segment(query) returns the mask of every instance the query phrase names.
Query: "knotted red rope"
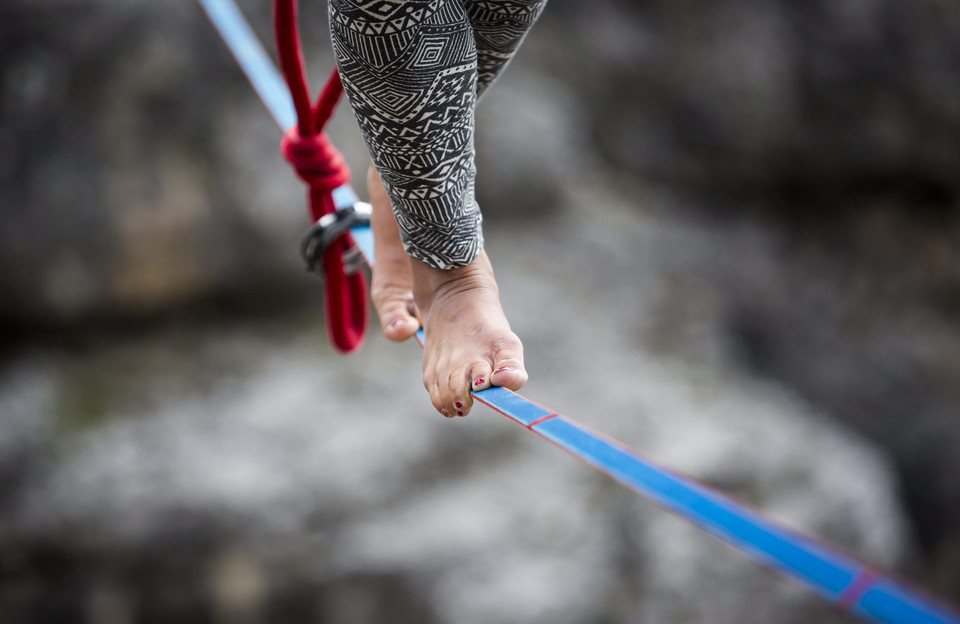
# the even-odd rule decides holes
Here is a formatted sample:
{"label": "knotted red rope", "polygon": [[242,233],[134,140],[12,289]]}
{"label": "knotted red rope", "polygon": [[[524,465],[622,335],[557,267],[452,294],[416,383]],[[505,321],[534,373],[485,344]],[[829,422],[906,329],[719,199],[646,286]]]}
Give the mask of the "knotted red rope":
{"label": "knotted red rope", "polygon": [[[342,92],[342,85],[336,68],[330,75],[315,105],[311,103],[297,25],[297,0],[276,0],[274,4],[275,31],[281,68],[290,90],[297,113],[298,125],[286,131],[281,143],[281,152],[309,188],[308,199],[311,216],[314,222],[337,209],[331,192],[349,181],[350,173],[341,155],[329,141],[323,129],[330,117]],[[328,335],[333,346],[343,352],[353,351],[362,344],[368,320],[368,312],[365,279],[360,272],[349,275],[344,273],[343,254],[355,245],[350,233],[345,233],[332,243],[324,253],[325,299]]]}

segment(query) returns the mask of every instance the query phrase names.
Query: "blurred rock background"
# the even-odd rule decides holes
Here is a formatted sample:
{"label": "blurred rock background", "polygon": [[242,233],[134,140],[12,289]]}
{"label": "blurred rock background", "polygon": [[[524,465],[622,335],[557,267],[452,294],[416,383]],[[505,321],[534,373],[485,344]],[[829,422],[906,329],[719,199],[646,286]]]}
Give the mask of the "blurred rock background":
{"label": "blurred rock background", "polygon": [[[373,333],[363,353],[343,359],[324,344],[318,284],[301,270],[296,248],[306,223],[301,187],[277,154],[278,132],[198,8],[192,2],[8,1],[0,7],[0,502],[0,610],[10,622],[845,622],[845,616],[482,409],[462,423],[433,416],[419,383],[416,347],[389,345]],[[945,0],[736,1],[723,3],[554,0],[505,76],[481,103],[478,138],[481,201],[508,314],[525,342],[532,376],[528,395],[774,513],[780,520],[824,537],[960,600],[960,10]],[[300,2],[314,84],[332,67],[322,3]],[[365,153],[345,107],[331,132],[361,180]],[[240,2],[262,39],[269,41],[269,2]]]}

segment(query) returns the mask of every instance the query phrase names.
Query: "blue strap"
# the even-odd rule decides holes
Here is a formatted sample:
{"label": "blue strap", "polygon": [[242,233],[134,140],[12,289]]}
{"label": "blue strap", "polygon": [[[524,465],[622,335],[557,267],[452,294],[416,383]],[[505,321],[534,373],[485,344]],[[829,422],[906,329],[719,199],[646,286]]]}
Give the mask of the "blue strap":
{"label": "blue strap", "polygon": [[[831,546],[782,527],[740,502],[677,472],[660,467],[631,450],[590,431],[578,423],[505,388],[493,387],[471,394],[475,399],[550,441],[641,495],[698,525],[703,529],[756,559],[803,582],[828,600],[838,603],[864,618],[891,624],[960,624],[960,618],[934,602],[883,576],[873,568]],[[374,256],[373,241],[369,226],[351,230],[359,247],[372,267]],[[344,188],[335,198],[341,208],[357,202],[354,190]],[[858,583],[868,573],[872,580],[869,585],[858,587]],[[422,328],[416,336],[421,345],[426,341]]]}
{"label": "blue strap", "polygon": [[198,0],[248,78],[257,93],[281,130],[285,131],[297,124],[296,113],[291,96],[282,78],[233,0]]}
{"label": "blue strap", "polygon": [[[555,444],[640,494],[690,521],[749,555],[802,581],[827,599],[838,603],[864,618],[891,624],[960,624],[960,617],[941,605],[829,545],[783,528],[749,507],[682,474],[662,468],[622,445],[592,432],[575,422],[504,388],[493,387],[471,394],[474,398]],[[296,119],[290,97],[282,80],[232,0],[199,0],[282,130],[292,127]],[[358,226],[351,230],[354,240],[372,267],[374,259],[373,238],[369,226]],[[347,184],[333,192],[338,209],[351,206],[358,200],[354,191]],[[424,335],[421,329],[416,337],[423,345]]]}

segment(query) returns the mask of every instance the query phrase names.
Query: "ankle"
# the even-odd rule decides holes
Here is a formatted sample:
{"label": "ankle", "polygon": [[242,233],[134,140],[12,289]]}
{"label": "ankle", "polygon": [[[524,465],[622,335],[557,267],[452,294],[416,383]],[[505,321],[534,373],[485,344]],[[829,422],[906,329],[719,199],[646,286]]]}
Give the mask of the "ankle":
{"label": "ankle", "polygon": [[469,265],[447,270],[437,269],[412,258],[414,296],[418,303],[428,307],[436,298],[449,298],[469,291],[484,290],[498,296],[498,289],[490,262],[483,250]]}

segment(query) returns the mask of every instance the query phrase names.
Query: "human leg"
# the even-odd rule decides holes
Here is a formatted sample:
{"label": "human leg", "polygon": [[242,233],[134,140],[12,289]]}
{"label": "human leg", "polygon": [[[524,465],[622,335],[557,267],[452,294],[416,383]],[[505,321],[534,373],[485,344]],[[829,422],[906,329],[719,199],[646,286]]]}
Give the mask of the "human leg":
{"label": "human leg", "polygon": [[386,0],[378,4],[353,0],[330,0],[329,7],[333,43],[344,87],[377,170],[391,199],[405,248],[410,256],[439,269],[469,265],[482,247],[481,215],[474,196],[474,108],[476,97],[476,49],[473,34],[461,0]]}
{"label": "human leg", "polygon": [[542,12],[548,0],[463,0],[474,33],[478,60],[478,76],[477,92],[480,97],[500,74],[511,59],[529,30]]}
{"label": "human leg", "polygon": [[[349,0],[330,0],[329,7],[334,44],[345,89],[393,209],[410,265],[414,298],[428,338],[424,354],[424,383],[436,408],[447,416],[468,414],[471,404],[469,392],[500,384],[517,390],[526,380],[520,342],[511,331],[501,308],[491,265],[482,250],[479,210],[474,199],[473,112],[476,99],[477,61],[474,34],[460,0],[386,2],[362,7]],[[387,336],[398,340],[408,335],[410,311],[403,289],[405,277],[400,268],[391,274],[392,288],[379,291],[376,267],[373,290],[386,293],[377,306],[382,318],[392,313],[402,319],[403,329]],[[377,190],[371,177],[371,199]]]}

